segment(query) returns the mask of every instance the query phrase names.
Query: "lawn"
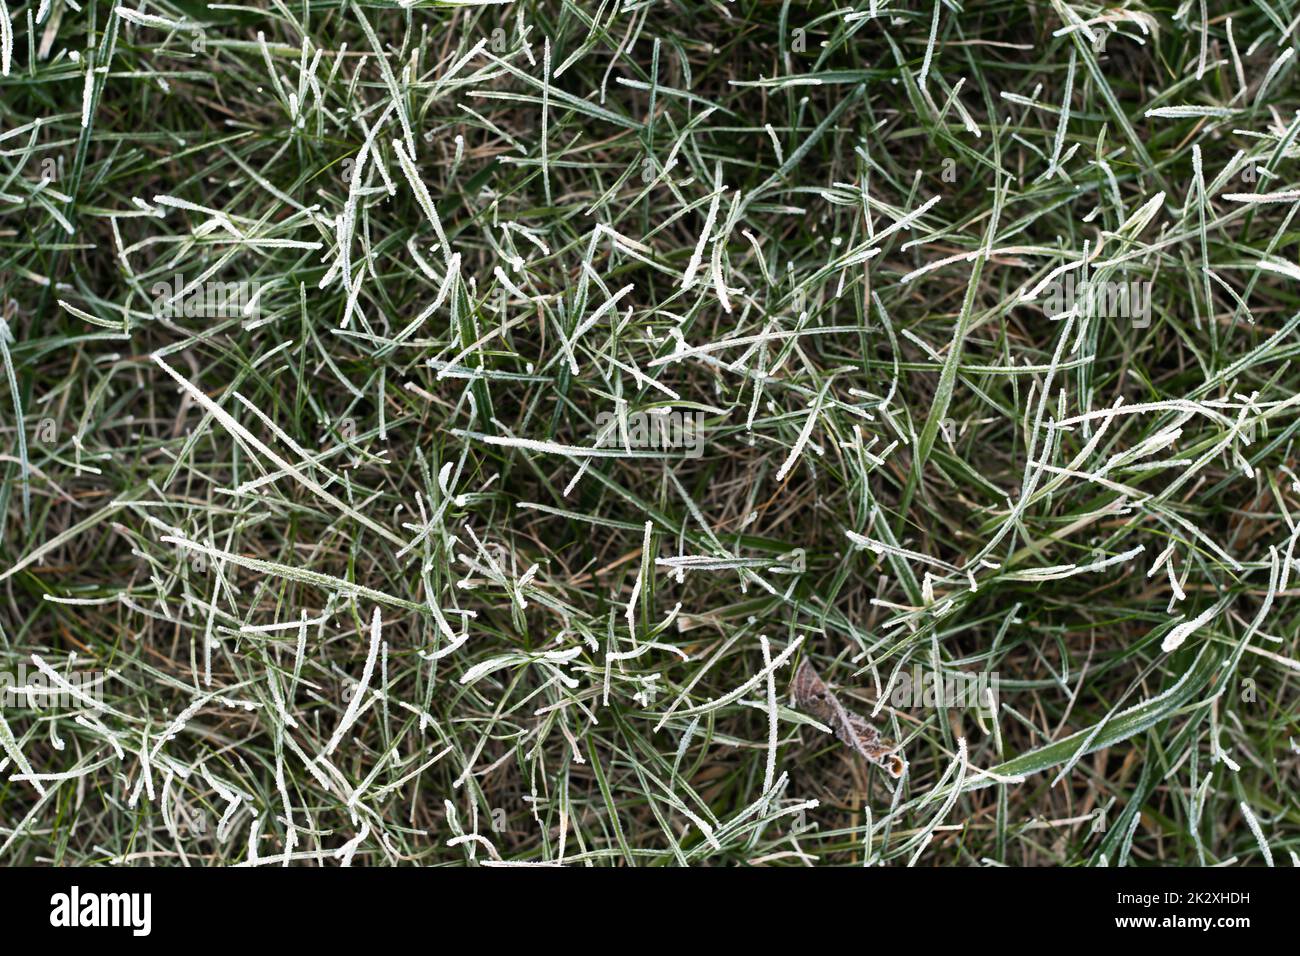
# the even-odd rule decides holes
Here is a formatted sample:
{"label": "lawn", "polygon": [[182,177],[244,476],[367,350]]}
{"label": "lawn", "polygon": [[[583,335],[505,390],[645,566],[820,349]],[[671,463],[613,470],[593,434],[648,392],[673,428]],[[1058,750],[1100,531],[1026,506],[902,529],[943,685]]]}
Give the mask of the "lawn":
{"label": "lawn", "polygon": [[1299,862],[1300,430],[1300,0],[1236,2],[633,0],[199,3],[195,0],[0,2],[0,864],[955,866],[1289,865]]}

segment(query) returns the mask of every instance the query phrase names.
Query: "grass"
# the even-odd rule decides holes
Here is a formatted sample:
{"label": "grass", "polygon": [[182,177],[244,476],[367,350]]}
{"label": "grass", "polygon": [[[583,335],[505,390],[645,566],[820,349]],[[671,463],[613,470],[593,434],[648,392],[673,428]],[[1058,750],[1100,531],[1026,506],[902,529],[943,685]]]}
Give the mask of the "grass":
{"label": "grass", "polygon": [[[7,864],[1248,865],[1297,862],[1300,425],[1300,96],[1295,58],[1300,3],[885,2],[285,3],[269,4],[0,2],[0,360],[0,672],[54,684],[85,674],[95,690],[36,709],[10,694],[0,715],[0,861]],[[805,659],[907,759],[896,781],[791,702],[790,678]],[[910,673],[997,677],[996,710],[894,700],[895,681]],[[633,447],[628,423],[669,409],[703,416],[698,450]],[[250,294],[233,313],[185,301],[227,285]],[[1083,280],[1131,298],[1047,300]]]}

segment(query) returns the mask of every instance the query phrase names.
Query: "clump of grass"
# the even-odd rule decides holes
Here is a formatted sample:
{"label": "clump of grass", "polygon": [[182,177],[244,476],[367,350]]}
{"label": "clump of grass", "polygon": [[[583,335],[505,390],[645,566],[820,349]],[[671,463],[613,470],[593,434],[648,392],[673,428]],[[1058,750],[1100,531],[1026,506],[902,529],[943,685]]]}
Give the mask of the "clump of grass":
{"label": "clump of grass", "polygon": [[[1255,864],[1296,859],[1297,479],[1300,157],[1294,1],[1268,4],[786,2],[241,5],[11,3],[0,7],[0,351],[6,382],[0,402],[0,671],[92,690],[0,711],[0,860],[10,864]],[[804,659],[907,756],[898,781],[861,760],[788,698],[789,679]],[[998,675],[994,709],[895,702],[900,674]],[[689,448],[634,448],[629,425],[669,411],[703,416],[702,444]]]}

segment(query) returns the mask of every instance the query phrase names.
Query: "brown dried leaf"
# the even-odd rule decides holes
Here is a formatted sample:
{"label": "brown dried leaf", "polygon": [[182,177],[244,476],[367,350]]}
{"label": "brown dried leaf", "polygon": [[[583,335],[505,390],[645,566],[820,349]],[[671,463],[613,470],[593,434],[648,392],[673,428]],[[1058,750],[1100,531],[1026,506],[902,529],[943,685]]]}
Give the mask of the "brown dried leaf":
{"label": "brown dried leaf", "polygon": [[806,657],[796,672],[792,686],[794,701],[799,709],[815,719],[829,726],[840,740],[871,763],[880,766],[895,779],[901,777],[906,768],[906,762],[897,752],[897,746],[882,737],[877,728],[866,719],[844,708],[817,673]]}

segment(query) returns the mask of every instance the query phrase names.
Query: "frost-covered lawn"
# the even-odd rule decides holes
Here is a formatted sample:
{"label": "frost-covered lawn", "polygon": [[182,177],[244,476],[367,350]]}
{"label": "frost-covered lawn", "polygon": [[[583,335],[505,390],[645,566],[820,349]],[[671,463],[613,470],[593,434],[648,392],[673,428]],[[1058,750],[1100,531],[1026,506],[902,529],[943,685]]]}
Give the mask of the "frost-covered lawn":
{"label": "frost-covered lawn", "polygon": [[1300,848],[1297,790],[1300,557],[1300,225],[1299,2],[784,2],[780,0],[203,4],[194,0],[0,2],[0,863],[266,864],[1291,864]]}

